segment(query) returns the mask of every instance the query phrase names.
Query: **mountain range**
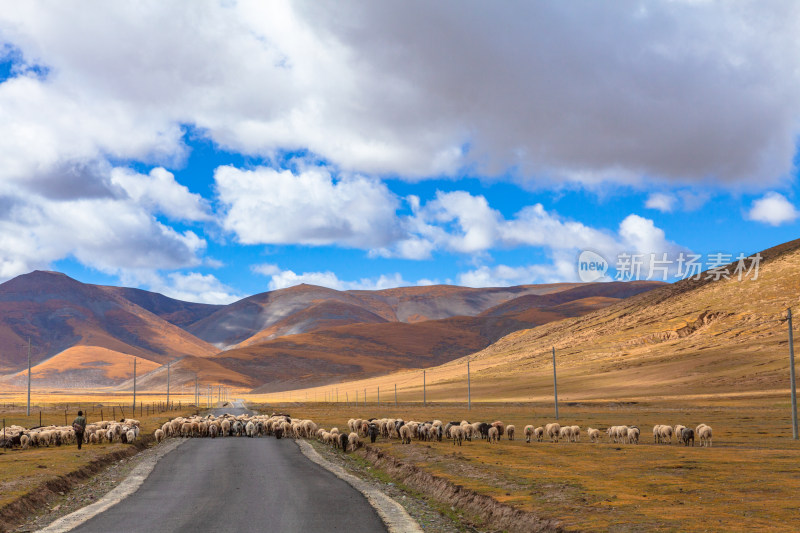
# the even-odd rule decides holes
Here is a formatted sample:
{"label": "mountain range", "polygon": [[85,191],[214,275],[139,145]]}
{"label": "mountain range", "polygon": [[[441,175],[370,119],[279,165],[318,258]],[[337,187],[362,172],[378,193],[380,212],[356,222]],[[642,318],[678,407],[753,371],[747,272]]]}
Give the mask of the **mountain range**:
{"label": "mountain range", "polygon": [[139,289],[85,284],[58,272],[35,271],[0,284],[0,382],[12,387],[24,385],[29,339],[35,387],[64,388],[132,387],[133,359],[137,360],[137,387],[156,390],[166,386],[166,363],[170,363],[171,384],[194,382],[196,376],[202,384],[222,384],[261,391],[282,390],[382,374],[395,370],[437,365],[483,349],[509,333],[554,321],[583,315],[662,285],[656,282],[566,283],[493,288],[472,288],[442,285],[369,291],[339,291],[323,287],[304,285],[257,294],[225,306],[185,302]]}

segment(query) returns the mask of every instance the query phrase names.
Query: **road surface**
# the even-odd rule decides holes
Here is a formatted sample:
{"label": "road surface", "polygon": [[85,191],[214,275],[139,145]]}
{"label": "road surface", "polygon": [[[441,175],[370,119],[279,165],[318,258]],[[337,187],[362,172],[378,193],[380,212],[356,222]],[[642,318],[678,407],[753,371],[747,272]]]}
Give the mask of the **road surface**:
{"label": "road surface", "polygon": [[[386,527],[362,494],[345,482],[306,458],[291,439],[228,437],[192,439],[163,457],[136,493],[72,530],[83,533],[107,533],[111,531],[176,532],[234,531],[239,532],[290,532],[345,531],[349,533],[386,531]],[[240,414],[248,411],[239,408],[217,410],[215,414]]]}

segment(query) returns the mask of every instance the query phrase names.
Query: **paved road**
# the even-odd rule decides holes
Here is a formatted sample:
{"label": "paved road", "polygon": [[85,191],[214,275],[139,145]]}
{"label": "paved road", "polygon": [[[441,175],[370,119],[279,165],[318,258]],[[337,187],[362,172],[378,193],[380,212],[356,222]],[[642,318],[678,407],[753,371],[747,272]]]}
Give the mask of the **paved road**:
{"label": "paved road", "polygon": [[[192,439],[161,459],[139,490],[118,504],[73,530],[80,533],[122,531],[163,532],[189,532],[222,531],[255,532],[263,531],[288,532],[346,531],[350,533],[387,531],[384,524],[360,492],[302,455],[297,445],[290,439],[277,440],[271,437],[245,438]],[[243,413],[244,409],[226,409],[217,412]]]}

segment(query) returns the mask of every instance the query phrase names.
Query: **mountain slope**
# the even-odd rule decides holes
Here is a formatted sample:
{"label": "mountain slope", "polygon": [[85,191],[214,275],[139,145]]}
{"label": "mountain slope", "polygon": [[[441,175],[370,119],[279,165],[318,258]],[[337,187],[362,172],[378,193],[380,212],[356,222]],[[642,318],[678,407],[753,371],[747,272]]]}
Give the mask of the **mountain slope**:
{"label": "mountain slope", "polygon": [[251,296],[220,309],[187,327],[192,334],[222,349],[243,346],[289,334],[306,333],[326,326],[386,321],[410,323],[461,316],[474,316],[492,307],[523,295],[546,294],[573,288],[580,284],[573,283],[491,288],[473,288],[441,285],[399,288],[375,291],[340,291],[306,284]]}
{"label": "mountain slope", "polygon": [[[370,314],[371,321],[336,326],[336,320],[315,322],[316,328],[306,333],[270,338],[257,334],[233,349],[222,352],[211,358],[227,368],[249,375],[265,384],[255,390],[270,391],[291,388],[301,383],[324,383],[360,376],[376,375],[401,368],[434,366],[482,349],[509,332],[583,314],[619,301],[612,296],[587,296],[593,294],[631,294],[649,290],[661,284],[648,282],[637,282],[633,284],[601,284],[608,287],[585,287],[558,298],[549,298],[554,295],[546,293],[554,287],[547,286],[541,295],[526,294],[532,287],[491,290],[495,295],[487,297],[478,290],[443,287],[445,293],[470,294],[473,299],[471,310],[478,309],[497,299],[498,292],[503,297],[521,291],[524,295],[487,311],[485,315],[463,316],[409,323],[386,321],[374,314]],[[305,316],[306,312],[317,317],[325,316],[314,312],[318,306],[325,306],[336,316],[341,316],[342,306],[352,312],[353,306],[325,301],[290,317]],[[274,326],[261,333],[272,333]]]}
{"label": "mountain slope", "polygon": [[102,290],[121,297],[173,324],[183,329],[192,324],[208,316],[224,307],[223,305],[216,305],[187,302],[167,297],[160,294],[134,288],[107,286],[96,286]]}
{"label": "mountain slope", "polygon": [[[800,239],[761,252],[762,259],[757,278],[711,280],[685,280],[634,296],[588,314],[509,334],[483,350],[471,355],[473,398],[492,399],[552,399],[552,347],[556,350],[560,398],[571,400],[632,398],[671,395],[737,394],[759,391],[785,390],[788,386],[788,337],[785,311],[800,299]],[[442,399],[460,397],[465,360],[459,359],[428,370],[429,398]],[[396,374],[350,385],[359,387],[386,384],[398,379]]]}
{"label": "mountain slope", "polygon": [[25,345],[29,336],[33,345],[32,362],[36,364],[75,346],[90,346],[106,348],[115,352],[134,355],[160,363],[185,355],[209,356],[217,352],[215,348],[124,298],[98,287],[81,283],[61,273],[36,271],[0,284],[0,346],[6,347],[0,354],[0,373],[13,373],[25,367],[27,359]]}

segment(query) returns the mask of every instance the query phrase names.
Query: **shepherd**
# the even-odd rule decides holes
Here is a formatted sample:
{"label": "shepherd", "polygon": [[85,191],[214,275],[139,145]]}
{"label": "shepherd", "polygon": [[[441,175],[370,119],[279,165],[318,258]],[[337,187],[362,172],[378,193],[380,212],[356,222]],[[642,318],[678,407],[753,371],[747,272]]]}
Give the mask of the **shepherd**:
{"label": "shepherd", "polygon": [[78,410],[78,416],[73,420],[72,426],[76,436],[77,445],[79,450],[81,449],[83,441],[86,426],[87,422],[83,414],[82,410]]}

